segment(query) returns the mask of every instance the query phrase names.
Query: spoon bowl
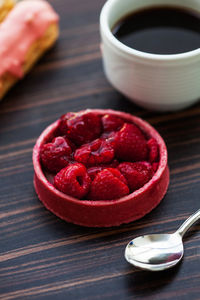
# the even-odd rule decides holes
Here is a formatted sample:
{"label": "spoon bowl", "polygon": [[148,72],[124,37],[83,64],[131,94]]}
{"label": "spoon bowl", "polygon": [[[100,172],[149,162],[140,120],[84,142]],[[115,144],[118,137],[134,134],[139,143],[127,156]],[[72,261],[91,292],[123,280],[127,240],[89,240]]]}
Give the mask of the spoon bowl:
{"label": "spoon bowl", "polygon": [[125,257],[128,262],[133,265],[142,269],[157,271],[160,271],[165,269],[170,268],[177,264],[182,258],[184,253],[184,250],[181,236],[177,233],[172,234],[155,234],[138,237],[132,240],[127,246],[125,252]]}
{"label": "spoon bowl", "polygon": [[175,233],[169,234],[154,234],[137,237],[128,243],[125,250],[125,259],[131,264],[137,267],[145,270],[154,271],[161,271],[170,268],[174,266],[182,259],[184,252],[183,244],[182,239],[187,230],[200,218],[200,208],[186,220],[179,228]]}

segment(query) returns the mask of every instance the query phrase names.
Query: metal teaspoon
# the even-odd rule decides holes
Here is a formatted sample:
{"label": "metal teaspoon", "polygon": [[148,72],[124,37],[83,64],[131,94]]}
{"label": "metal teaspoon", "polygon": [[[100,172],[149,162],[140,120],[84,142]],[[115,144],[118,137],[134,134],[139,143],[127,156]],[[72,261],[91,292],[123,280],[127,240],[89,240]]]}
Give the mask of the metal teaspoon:
{"label": "metal teaspoon", "polygon": [[127,244],[125,251],[125,259],[131,264],[137,267],[145,270],[154,271],[159,271],[164,270],[170,268],[174,266],[182,259],[184,252],[183,244],[182,239],[187,230],[200,218],[200,208],[186,220],[175,233],[171,234],[154,234],[137,237]]}

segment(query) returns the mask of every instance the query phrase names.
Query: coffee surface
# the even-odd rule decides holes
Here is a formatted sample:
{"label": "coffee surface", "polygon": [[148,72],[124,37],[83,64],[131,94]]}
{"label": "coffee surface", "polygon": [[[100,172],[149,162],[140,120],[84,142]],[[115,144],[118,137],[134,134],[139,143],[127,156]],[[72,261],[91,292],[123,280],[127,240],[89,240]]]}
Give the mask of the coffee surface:
{"label": "coffee surface", "polygon": [[182,9],[174,7],[165,7],[153,7],[148,9],[140,10],[129,15],[120,20],[113,28],[113,33],[116,38],[125,45],[140,51],[156,54],[178,54],[194,50],[200,48],[200,15],[190,10]]}

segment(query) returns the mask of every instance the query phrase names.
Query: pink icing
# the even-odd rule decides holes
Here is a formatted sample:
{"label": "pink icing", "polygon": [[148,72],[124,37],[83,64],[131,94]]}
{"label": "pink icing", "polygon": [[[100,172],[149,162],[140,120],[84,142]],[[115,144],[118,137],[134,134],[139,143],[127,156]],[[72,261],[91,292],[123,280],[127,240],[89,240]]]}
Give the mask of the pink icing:
{"label": "pink icing", "polygon": [[50,24],[57,23],[59,18],[52,8],[47,2],[40,0],[28,0],[24,1],[20,1],[15,7],[9,14],[5,20],[0,26],[0,76],[8,72],[15,76],[19,78],[23,77],[23,69],[22,67],[25,60],[26,54],[30,47],[35,41],[43,36]]}

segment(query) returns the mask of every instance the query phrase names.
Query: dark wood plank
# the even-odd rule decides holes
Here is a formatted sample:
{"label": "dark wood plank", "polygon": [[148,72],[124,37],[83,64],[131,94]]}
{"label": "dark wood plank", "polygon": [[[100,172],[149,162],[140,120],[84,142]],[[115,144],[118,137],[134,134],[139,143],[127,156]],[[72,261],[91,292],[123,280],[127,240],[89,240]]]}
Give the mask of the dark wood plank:
{"label": "dark wood plank", "polygon": [[[61,34],[57,45],[47,53],[26,78],[13,89],[0,104],[0,256],[0,299],[53,299],[83,300],[108,299],[148,299],[152,300],[199,299],[200,287],[199,283],[200,239],[198,232],[200,225],[194,226],[185,240],[185,254],[183,262],[177,267],[166,272],[153,274],[131,268],[124,260],[123,253],[125,245],[132,237],[151,232],[171,232],[177,228],[186,217],[199,208],[200,158],[200,104],[180,112],[160,114],[144,110],[131,103],[112,88],[104,77],[99,48],[100,41],[98,19],[104,0],[50,0],[61,17]],[[167,195],[158,208],[139,221],[115,228],[102,229],[86,228],[63,222],[45,209],[38,199],[33,189],[32,149],[36,139],[43,129],[66,111],[75,111],[87,108],[110,108],[130,112],[147,120],[159,131],[166,141],[169,152],[169,162],[171,173],[171,182]]]}

